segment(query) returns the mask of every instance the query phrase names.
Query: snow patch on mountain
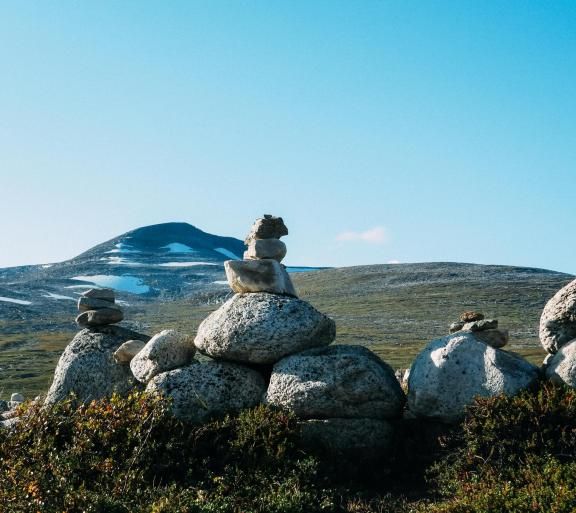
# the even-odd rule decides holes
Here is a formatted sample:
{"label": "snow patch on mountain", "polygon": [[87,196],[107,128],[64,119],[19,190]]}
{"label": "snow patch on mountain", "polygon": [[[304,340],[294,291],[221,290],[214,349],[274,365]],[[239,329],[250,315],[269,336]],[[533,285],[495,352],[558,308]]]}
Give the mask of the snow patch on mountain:
{"label": "snow patch on mountain", "polygon": [[232,252],[224,248],[214,248],[214,252],[215,251],[231,259],[236,260],[240,260],[242,259]]}
{"label": "snow patch on mountain", "polygon": [[121,276],[111,275],[94,275],[90,276],[77,276],[70,279],[74,280],[90,282],[97,286],[102,287],[112,288],[119,291],[127,292],[137,294],[145,294],[151,291],[149,286],[144,283],[142,279],[134,276],[125,275]]}
{"label": "snow patch on mountain", "polygon": [[0,296],[0,301],[4,302],[8,302],[17,304],[22,305],[31,305],[32,303],[33,302],[12,298],[4,297]]}
{"label": "snow patch on mountain", "polygon": [[156,265],[163,267],[183,267],[204,266],[220,266],[223,264],[211,262],[167,262],[165,263],[161,263]]}
{"label": "snow patch on mountain", "polygon": [[77,299],[73,297],[52,293],[42,294],[43,297],[59,300],[71,300],[76,301]]}
{"label": "snow patch on mountain", "polygon": [[196,251],[192,248],[184,244],[174,242],[160,248],[161,249],[166,249],[171,253],[193,253]]}

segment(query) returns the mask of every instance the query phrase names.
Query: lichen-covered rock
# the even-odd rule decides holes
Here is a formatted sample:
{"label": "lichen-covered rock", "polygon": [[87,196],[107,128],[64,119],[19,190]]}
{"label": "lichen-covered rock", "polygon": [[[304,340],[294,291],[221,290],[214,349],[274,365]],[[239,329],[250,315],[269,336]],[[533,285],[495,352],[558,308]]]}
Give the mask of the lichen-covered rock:
{"label": "lichen-covered rock", "polygon": [[545,366],[545,374],[546,378],[555,383],[564,384],[576,389],[576,339],[575,339],[563,345],[557,353],[553,355],[549,355],[550,357]]}
{"label": "lichen-covered rock", "polygon": [[311,419],[300,422],[301,436],[304,445],[314,448],[320,447],[333,453],[351,453],[358,455],[360,451],[369,456],[373,450],[384,451],[391,448],[394,438],[394,431],[392,426],[387,420],[368,418],[332,418],[330,419]]}
{"label": "lichen-covered rock", "polygon": [[105,299],[97,299],[99,298],[81,296],[78,300],[77,306],[79,311],[82,312],[93,310],[97,310],[101,309],[110,308],[114,309],[121,310],[120,306],[115,303],[114,300],[110,301]]}
{"label": "lichen-covered rock", "polygon": [[236,294],[204,320],[199,327],[194,343],[199,351],[211,357],[234,361],[259,364],[274,363],[287,355],[310,348],[328,345],[334,340],[336,331],[334,320],[319,312],[308,303],[296,298],[263,293]]}
{"label": "lichen-covered rock", "polygon": [[212,361],[207,363],[193,363],[185,367],[162,373],[154,377],[148,384],[146,390],[150,392],[155,392],[171,399],[172,411],[177,418],[196,423],[203,423],[212,417],[254,406],[259,403],[265,390],[265,382],[262,376],[256,371],[234,363]]}
{"label": "lichen-covered rock", "polygon": [[123,312],[116,308],[101,308],[103,309],[85,311],[76,317],[76,323],[82,327],[94,327],[103,326],[119,322],[123,320]]}
{"label": "lichen-covered rock", "polygon": [[466,331],[477,332],[486,330],[491,329],[498,329],[498,320],[492,319],[481,319],[483,320],[478,320],[465,323],[463,327],[462,326],[462,331]]}
{"label": "lichen-covered rock", "polygon": [[286,357],[275,364],[264,403],[285,407],[295,412],[297,416],[304,419],[317,418],[369,418],[384,419],[399,416],[405,401],[405,396],[395,376],[393,369],[368,349],[361,346],[336,345],[327,347],[313,349]]}
{"label": "lichen-covered rock", "polygon": [[476,333],[458,332],[458,333],[432,341],[417,357],[412,365],[408,382],[408,408],[412,416],[434,418],[447,422],[456,422],[463,416],[466,406],[470,405],[476,396],[489,397],[501,394],[514,395],[537,381],[539,376],[539,369],[519,356],[490,346],[476,338]]}
{"label": "lichen-covered rock", "polygon": [[501,348],[507,345],[509,338],[509,334],[508,330],[492,329],[488,329],[486,330],[473,332],[476,338],[495,348]]}
{"label": "lichen-covered rock", "polygon": [[148,383],[155,375],[189,364],[194,357],[195,349],[192,338],[188,335],[180,333],[174,330],[164,330],[153,336],[139,352],[134,357],[130,362],[130,368],[136,379],[143,383]]}
{"label": "lichen-covered rock", "polygon": [[56,368],[53,381],[45,400],[45,404],[51,404],[64,399],[73,392],[79,400],[84,402],[109,396],[114,392],[122,394],[126,393],[135,386],[136,382],[127,366],[116,363],[113,355],[120,345],[130,339],[148,341],[149,337],[118,326],[104,326],[104,327],[85,329],[79,332],[64,350]]}
{"label": "lichen-covered rock", "polygon": [[576,279],[557,292],[548,302],[545,307],[541,316],[539,333],[540,341],[545,350],[550,353],[556,353],[563,345],[576,338]]}
{"label": "lichen-covered rock", "polygon": [[285,235],[288,235],[288,230],[282,218],[266,214],[265,214],[263,218],[258,218],[254,223],[250,231],[245,240],[245,244],[249,245],[252,240],[261,239],[278,239]]}
{"label": "lichen-covered rock", "polygon": [[477,321],[482,320],[485,318],[484,314],[474,311],[465,311],[467,312],[463,312],[460,316],[460,321],[465,323]]}

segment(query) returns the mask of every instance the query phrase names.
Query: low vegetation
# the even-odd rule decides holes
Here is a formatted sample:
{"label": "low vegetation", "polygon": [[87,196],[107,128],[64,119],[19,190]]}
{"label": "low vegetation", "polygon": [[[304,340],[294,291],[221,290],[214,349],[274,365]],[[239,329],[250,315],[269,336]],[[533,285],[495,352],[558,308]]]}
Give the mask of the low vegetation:
{"label": "low vegetation", "polygon": [[168,403],[158,397],[137,393],[125,398],[116,397],[77,407],[72,399],[43,410],[32,403],[22,406],[24,421],[13,431],[0,431],[0,503],[6,512],[177,513],[281,513],[347,512],[352,513],[483,513],[574,512],[576,505],[576,391],[545,383],[538,390],[528,391],[514,398],[479,399],[469,410],[463,424],[451,428],[433,423],[398,421],[398,438],[393,454],[372,454],[369,459],[343,454],[334,455],[300,447],[298,420],[288,412],[261,406],[199,426],[182,423],[170,416]]}

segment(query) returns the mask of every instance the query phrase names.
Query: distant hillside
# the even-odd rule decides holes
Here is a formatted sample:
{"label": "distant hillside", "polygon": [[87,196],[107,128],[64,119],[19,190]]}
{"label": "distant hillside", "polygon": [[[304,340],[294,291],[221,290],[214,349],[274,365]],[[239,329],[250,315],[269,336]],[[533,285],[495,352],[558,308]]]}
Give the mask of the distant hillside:
{"label": "distant hillside", "polygon": [[538,341],[538,325],[542,309],[552,295],[575,277],[567,274],[539,269],[505,266],[452,263],[420,263],[361,266],[319,271],[294,275],[293,280],[301,296],[334,318],[337,324],[337,341],[343,343],[357,343],[371,347],[395,367],[406,367],[428,340],[447,334],[449,324],[456,319],[462,311],[474,309],[498,319],[501,327],[510,330],[511,340],[507,349],[521,353],[539,364],[545,355]]}

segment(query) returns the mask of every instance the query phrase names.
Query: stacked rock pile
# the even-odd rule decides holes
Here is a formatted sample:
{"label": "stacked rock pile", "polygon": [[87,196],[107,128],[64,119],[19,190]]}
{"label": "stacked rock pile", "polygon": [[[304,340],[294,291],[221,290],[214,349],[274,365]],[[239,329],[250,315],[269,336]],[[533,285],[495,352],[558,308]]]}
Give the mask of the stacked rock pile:
{"label": "stacked rock pile", "polygon": [[468,311],[461,314],[459,320],[451,324],[449,328],[449,334],[460,332],[473,332],[478,339],[495,348],[503,348],[508,342],[509,338],[509,334],[508,330],[502,330],[498,329],[498,320],[494,319],[485,319],[484,314],[472,311]]}
{"label": "stacked rock pile", "polygon": [[549,353],[544,362],[544,371],[547,378],[556,383],[564,383],[576,389],[576,279],[556,293],[545,306],[540,320],[539,335],[542,346]]}
{"label": "stacked rock pile", "polygon": [[123,320],[124,317],[122,309],[116,304],[114,290],[107,288],[102,289],[90,289],[83,293],[78,302],[78,309],[80,313],[76,319],[76,323],[82,327],[90,327],[103,326],[117,323]]}
{"label": "stacked rock pile", "polygon": [[415,360],[409,372],[408,381],[408,410],[405,416],[432,418],[449,423],[459,421],[475,397],[490,397],[501,394],[513,395],[529,387],[539,379],[539,369],[519,356],[501,349],[508,343],[508,330],[498,330],[498,321],[494,319],[485,319],[483,314],[470,311],[462,314],[459,320],[450,325],[450,335],[430,342]]}

